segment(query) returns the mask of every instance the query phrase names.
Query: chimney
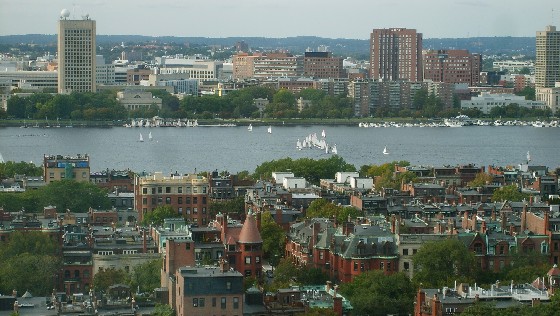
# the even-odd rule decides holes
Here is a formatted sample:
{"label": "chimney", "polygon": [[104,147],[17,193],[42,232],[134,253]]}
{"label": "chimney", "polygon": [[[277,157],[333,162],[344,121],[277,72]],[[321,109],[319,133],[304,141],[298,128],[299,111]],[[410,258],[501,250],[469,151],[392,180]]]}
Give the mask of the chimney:
{"label": "chimney", "polygon": [[396,233],[396,219],[394,214],[392,215],[391,216],[391,233],[394,234]]}
{"label": "chimney", "polygon": [[524,232],[527,228],[526,218],[527,216],[527,205],[525,204],[523,208],[523,210],[521,216],[521,229],[520,227],[521,232]]}
{"label": "chimney", "polygon": [[507,228],[506,223],[507,225],[507,218],[505,214],[506,213],[502,213],[500,214],[501,222],[501,228],[502,232],[505,232]]}
{"label": "chimney", "polygon": [[492,221],[496,221],[496,212],[495,205],[492,209],[491,216]]}
{"label": "chimney", "polygon": [[468,229],[469,227],[468,222],[469,224],[469,213],[470,212],[466,211],[464,213],[462,224],[462,228],[464,229]]}
{"label": "chimney", "polygon": [[544,213],[544,224],[543,222],[544,230],[544,234],[548,234],[549,232],[549,213],[550,212],[546,211]]}
{"label": "chimney", "polygon": [[258,211],[255,215],[256,220],[257,228],[259,231],[260,233],[261,229],[261,216],[262,212]]}
{"label": "chimney", "polygon": [[274,219],[278,225],[282,225],[282,208],[280,207],[276,207],[275,212],[275,217]]}
{"label": "chimney", "polygon": [[221,258],[220,261],[219,266],[220,264],[220,272],[224,273],[228,271],[229,269],[229,265],[227,261],[223,258]]}
{"label": "chimney", "polygon": [[333,310],[335,314],[335,315],[340,316],[344,315],[343,314],[342,301],[342,297],[335,297],[337,296],[333,297]]}
{"label": "chimney", "polygon": [[143,228],[142,232],[143,238],[143,253],[147,253],[147,245],[146,232]]}
{"label": "chimney", "polygon": [[483,221],[481,227],[481,232],[482,234],[486,234],[487,230],[486,221]]}
{"label": "chimney", "polygon": [[327,293],[330,292],[330,291],[332,287],[332,283],[331,281],[327,281],[326,284],[326,291]]}
{"label": "chimney", "polygon": [[434,294],[434,295],[431,302],[432,304],[432,315],[442,315],[442,306],[441,302],[438,297],[437,294]]}
{"label": "chimney", "polygon": [[352,222],[345,222],[343,225],[343,234],[345,234],[347,236],[354,232],[354,223]]}

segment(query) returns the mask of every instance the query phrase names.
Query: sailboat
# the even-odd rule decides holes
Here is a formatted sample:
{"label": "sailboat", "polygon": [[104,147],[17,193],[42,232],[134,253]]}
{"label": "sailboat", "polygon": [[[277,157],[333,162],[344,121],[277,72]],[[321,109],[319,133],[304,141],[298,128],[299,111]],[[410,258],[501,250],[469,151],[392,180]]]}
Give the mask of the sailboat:
{"label": "sailboat", "polygon": [[248,131],[251,132],[252,132],[253,126],[252,128],[252,124],[251,123],[248,127]]}
{"label": "sailboat", "polygon": [[527,155],[527,162],[529,163],[531,160],[530,152],[528,150]]}
{"label": "sailboat", "polygon": [[296,143],[296,148],[299,150],[303,149],[302,148],[302,144],[299,138]]}
{"label": "sailboat", "polygon": [[151,131],[150,130],[148,137],[151,142],[153,139]]}
{"label": "sailboat", "polygon": [[389,153],[386,146],[385,145],[383,152],[384,155],[388,155]]}
{"label": "sailboat", "polygon": [[267,131],[270,135],[272,132],[272,128],[273,127],[269,126]]}
{"label": "sailboat", "polygon": [[337,155],[337,149],[336,144],[334,144],[331,149],[331,153],[335,155]]}
{"label": "sailboat", "polygon": [[142,134],[140,132],[139,137],[139,142],[143,142],[144,141],[143,138]]}
{"label": "sailboat", "polygon": [[324,139],[326,136],[325,130],[323,128],[321,135]]}

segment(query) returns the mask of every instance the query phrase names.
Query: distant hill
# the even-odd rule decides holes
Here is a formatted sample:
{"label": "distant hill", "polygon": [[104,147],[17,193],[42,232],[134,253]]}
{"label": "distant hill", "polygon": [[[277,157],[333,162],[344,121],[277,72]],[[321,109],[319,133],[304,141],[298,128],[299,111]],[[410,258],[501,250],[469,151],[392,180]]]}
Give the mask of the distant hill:
{"label": "distant hill", "polygon": [[[227,46],[231,46],[240,41],[245,41],[252,48],[261,48],[266,50],[277,49],[286,49],[294,53],[304,52],[308,48],[315,49],[321,45],[328,46],[334,54],[342,56],[367,56],[369,52],[369,41],[356,39],[336,39],[311,36],[302,36],[282,38],[246,37],[211,38],[203,37],[185,37],[163,36],[159,37],[136,35],[97,35],[97,44],[102,45],[124,42],[128,45],[132,43],[149,42],[170,43],[185,44],[183,43]],[[423,40],[423,49],[467,49],[471,52],[482,53],[486,55],[501,54],[524,54],[530,56],[535,56],[535,37],[473,37],[471,38],[432,38]],[[32,43],[42,45],[56,45],[57,35],[31,34],[25,35],[14,35],[0,36],[0,44],[11,45],[25,43]]]}

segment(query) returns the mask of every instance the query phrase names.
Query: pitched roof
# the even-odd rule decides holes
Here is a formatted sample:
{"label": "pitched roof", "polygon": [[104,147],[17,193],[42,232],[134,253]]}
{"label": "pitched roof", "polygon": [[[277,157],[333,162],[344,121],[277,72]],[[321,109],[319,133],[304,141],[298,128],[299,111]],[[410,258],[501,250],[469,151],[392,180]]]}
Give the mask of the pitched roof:
{"label": "pitched roof", "polygon": [[239,236],[238,242],[243,243],[262,243],[262,239],[258,229],[256,221],[252,213],[249,213],[241,229]]}

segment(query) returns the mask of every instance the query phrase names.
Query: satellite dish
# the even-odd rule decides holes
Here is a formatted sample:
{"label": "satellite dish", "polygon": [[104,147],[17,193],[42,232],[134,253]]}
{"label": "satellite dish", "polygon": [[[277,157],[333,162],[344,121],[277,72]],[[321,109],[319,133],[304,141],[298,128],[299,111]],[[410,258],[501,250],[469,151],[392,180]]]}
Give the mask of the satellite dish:
{"label": "satellite dish", "polygon": [[70,15],[70,11],[67,9],[63,9],[60,14],[61,16],[61,18],[68,18]]}

